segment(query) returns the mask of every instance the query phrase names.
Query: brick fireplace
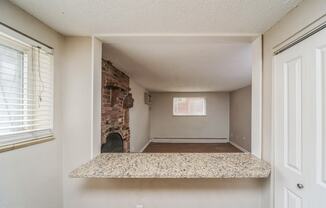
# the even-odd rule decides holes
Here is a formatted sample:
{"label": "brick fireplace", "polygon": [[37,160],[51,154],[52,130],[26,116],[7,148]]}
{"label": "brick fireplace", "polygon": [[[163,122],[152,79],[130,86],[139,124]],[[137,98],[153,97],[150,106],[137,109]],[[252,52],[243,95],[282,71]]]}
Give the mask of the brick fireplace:
{"label": "brick fireplace", "polygon": [[115,142],[109,141],[112,135],[120,135],[122,139],[122,148],[116,147],[112,148],[118,150],[122,149],[122,152],[130,152],[130,139],[129,116],[129,108],[131,108],[133,104],[133,100],[130,92],[129,81],[129,77],[125,74],[113,66],[111,62],[106,60],[102,60],[102,97],[101,128],[101,132],[102,152],[109,152],[107,147],[114,144],[119,144],[119,142]]}

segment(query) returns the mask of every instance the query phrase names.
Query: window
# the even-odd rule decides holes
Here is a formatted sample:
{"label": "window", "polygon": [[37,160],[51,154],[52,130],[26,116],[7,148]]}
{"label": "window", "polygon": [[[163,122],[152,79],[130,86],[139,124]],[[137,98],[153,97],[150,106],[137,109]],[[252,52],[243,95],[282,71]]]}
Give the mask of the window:
{"label": "window", "polygon": [[173,100],[173,115],[178,116],[205,116],[206,114],[206,101],[204,97],[174,97]]}
{"label": "window", "polygon": [[53,112],[53,86],[53,71],[52,73],[53,58],[52,54],[38,46],[30,45],[8,36],[0,31],[0,145],[4,145],[52,134]]}

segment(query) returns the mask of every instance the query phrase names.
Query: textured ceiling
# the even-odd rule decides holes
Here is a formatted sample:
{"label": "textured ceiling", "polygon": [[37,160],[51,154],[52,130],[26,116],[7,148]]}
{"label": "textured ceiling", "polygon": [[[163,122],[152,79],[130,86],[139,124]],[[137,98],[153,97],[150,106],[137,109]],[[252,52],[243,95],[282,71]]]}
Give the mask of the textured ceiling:
{"label": "textured ceiling", "polygon": [[103,58],[109,60],[118,68],[128,74],[131,78],[144,87],[152,91],[170,91],[189,92],[212,91],[229,91],[249,85],[251,81],[251,37],[244,38],[200,37],[105,37],[101,37],[102,41],[107,43],[103,45]]}
{"label": "textured ceiling", "polygon": [[278,21],[281,17],[298,4],[302,0],[192,0],[77,0],[11,0],[17,5],[63,34],[70,35],[90,35],[103,33],[108,34],[131,33],[222,33],[261,33],[265,31]]}
{"label": "textured ceiling", "polygon": [[101,38],[105,44],[103,56],[111,60],[116,66],[124,71],[139,83],[148,89],[155,91],[230,91],[249,84],[251,77],[251,52],[250,43],[253,37],[264,32],[279,20],[289,11],[297,5],[302,0],[10,0],[15,4],[61,33],[67,35],[95,35]]}

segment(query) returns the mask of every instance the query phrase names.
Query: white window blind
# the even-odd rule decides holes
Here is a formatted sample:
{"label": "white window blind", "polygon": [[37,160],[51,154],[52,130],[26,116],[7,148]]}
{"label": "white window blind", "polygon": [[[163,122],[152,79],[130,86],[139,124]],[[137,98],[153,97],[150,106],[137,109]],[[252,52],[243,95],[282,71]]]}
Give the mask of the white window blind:
{"label": "white window blind", "polygon": [[52,134],[53,122],[53,56],[39,47],[29,45],[0,33],[0,145]]}
{"label": "white window blind", "polygon": [[206,114],[206,101],[204,97],[174,97],[173,100],[173,115],[178,116],[205,116]]}

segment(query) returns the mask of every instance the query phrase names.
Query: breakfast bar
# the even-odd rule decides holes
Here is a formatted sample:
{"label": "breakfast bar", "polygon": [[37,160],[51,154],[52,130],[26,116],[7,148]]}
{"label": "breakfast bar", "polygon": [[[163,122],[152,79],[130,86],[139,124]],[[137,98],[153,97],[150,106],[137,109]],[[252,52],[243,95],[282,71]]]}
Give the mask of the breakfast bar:
{"label": "breakfast bar", "polygon": [[249,153],[132,153],[128,154],[120,153],[102,153],[90,161],[77,168],[70,173],[70,177],[75,178],[265,178],[269,177],[271,170],[270,164],[256,157]]}

